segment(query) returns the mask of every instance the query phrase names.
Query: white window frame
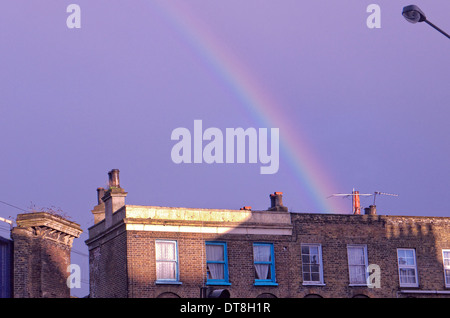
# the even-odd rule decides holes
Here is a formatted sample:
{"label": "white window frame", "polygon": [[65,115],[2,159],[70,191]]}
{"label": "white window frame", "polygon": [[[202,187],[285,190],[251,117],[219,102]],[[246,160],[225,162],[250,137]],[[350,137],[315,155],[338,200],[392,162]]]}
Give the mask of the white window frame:
{"label": "white window frame", "polygon": [[158,278],[158,273],[156,270],[156,284],[180,284],[179,279],[179,269],[178,248],[178,244],[176,240],[155,240],[155,267],[158,262],[167,262],[167,260],[158,260],[157,257],[157,247],[158,243],[171,243],[175,245],[175,259],[170,261],[175,263],[175,277],[174,279],[170,279]]}
{"label": "white window frame", "polygon": [[[417,265],[416,252],[414,248],[397,248],[397,259],[398,267],[399,283],[400,287],[417,287],[419,286],[418,277]],[[415,278],[415,283],[402,283],[401,278],[401,272],[400,274],[401,269],[412,269],[414,270]],[[414,265],[410,265],[400,264],[399,251],[412,251],[413,253]]]}
{"label": "white window frame", "polygon": [[[367,245],[363,244],[348,244],[347,247],[347,254],[348,266],[349,282],[349,286],[367,286],[368,274],[367,270],[368,266],[368,260]],[[352,248],[363,248],[364,258],[364,283],[352,283],[352,280],[350,268],[352,266],[362,266],[360,265],[350,264],[349,250]]]}
{"label": "white window frame", "polygon": [[[446,259],[445,254],[446,252],[450,254],[450,249],[443,249],[442,251],[443,263],[444,277],[445,287],[450,287],[450,255]],[[448,260],[448,264],[446,266],[446,260]],[[446,270],[447,271],[449,272],[447,276],[446,274]]]}
{"label": "white window frame", "polygon": [[[322,252],[322,248],[321,244],[315,243],[302,243],[301,245],[301,249],[302,269],[302,277],[303,285],[324,285],[323,272]],[[317,247],[318,249],[318,255],[319,259],[317,265],[319,265],[319,279],[318,281],[314,281],[310,280],[311,281],[305,281],[304,278],[303,273],[304,275],[303,268],[303,247]]]}

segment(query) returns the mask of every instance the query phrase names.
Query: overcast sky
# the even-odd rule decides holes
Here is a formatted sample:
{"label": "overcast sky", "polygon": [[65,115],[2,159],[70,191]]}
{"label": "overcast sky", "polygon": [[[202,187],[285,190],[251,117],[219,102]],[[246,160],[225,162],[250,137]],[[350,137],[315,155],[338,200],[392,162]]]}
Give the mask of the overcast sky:
{"label": "overcast sky", "polygon": [[[376,196],[377,214],[436,216],[449,216],[450,146],[450,40],[424,23],[410,24],[401,16],[402,8],[410,3],[403,1],[323,0],[319,1],[217,0],[136,1],[76,0],[81,10],[81,28],[68,28],[67,23],[69,1],[32,1],[16,0],[3,3],[0,12],[0,200],[26,210],[31,207],[60,209],[86,231],[94,222],[90,211],[96,203],[96,187],[107,187],[108,170],[119,169],[121,185],[128,193],[126,204],[202,208],[238,209],[244,206],[265,210],[270,204],[269,194],[279,190],[284,193],[283,201],[290,211],[317,213],[351,213],[351,198],[326,198],[334,193],[351,193],[352,189],[369,194],[379,191],[399,196]],[[273,174],[260,174],[261,160],[256,163],[174,163],[170,154],[177,141],[171,140],[171,133],[178,127],[188,128],[194,140],[194,120],[202,120],[203,130],[213,126],[225,134],[227,128],[278,128],[280,135],[279,170]],[[431,22],[450,33],[450,2],[443,0],[416,2]],[[85,241],[88,235],[84,234],[74,244],[73,262],[82,264],[84,281],[88,279]],[[381,28],[368,28],[367,19],[373,12],[366,12],[370,3],[379,5]],[[0,217],[14,217],[22,211],[0,203]],[[88,294],[87,284],[71,293],[77,296]],[[373,197],[363,197],[361,203],[363,208],[373,203]]]}

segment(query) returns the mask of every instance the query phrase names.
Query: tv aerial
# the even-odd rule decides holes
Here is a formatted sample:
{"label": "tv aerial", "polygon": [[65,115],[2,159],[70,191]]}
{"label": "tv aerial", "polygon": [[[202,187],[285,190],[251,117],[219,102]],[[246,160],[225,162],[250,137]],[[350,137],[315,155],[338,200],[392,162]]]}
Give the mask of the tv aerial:
{"label": "tv aerial", "polygon": [[374,195],[374,199],[373,203],[374,207],[375,205],[376,196],[378,195],[382,195],[393,196],[398,197],[398,194],[393,194],[389,193],[379,192],[375,191],[373,195]]}
{"label": "tv aerial", "polygon": [[333,197],[341,197],[346,198],[351,197],[352,199],[352,214],[361,214],[360,196],[370,196],[374,194],[362,194],[358,192],[360,191],[355,191],[354,188],[351,194],[347,193],[343,194],[334,194],[328,197],[328,198]]}
{"label": "tv aerial", "polygon": [[331,195],[327,198],[334,197],[341,197],[345,198],[352,197],[352,213],[355,214],[361,214],[361,210],[360,197],[363,196],[374,196],[373,207],[375,207],[376,196],[379,195],[398,196],[398,194],[394,194],[376,191],[372,194],[373,193],[359,193],[359,191],[355,191],[355,189],[353,189],[352,193],[346,193],[342,194],[340,193]]}

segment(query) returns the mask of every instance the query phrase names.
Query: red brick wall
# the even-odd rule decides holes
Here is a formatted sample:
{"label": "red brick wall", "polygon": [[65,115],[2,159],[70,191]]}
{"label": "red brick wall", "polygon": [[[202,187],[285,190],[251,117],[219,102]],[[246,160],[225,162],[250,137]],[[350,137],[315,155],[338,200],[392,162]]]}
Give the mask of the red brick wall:
{"label": "red brick wall", "polygon": [[15,298],[48,298],[66,298],[70,297],[70,290],[67,286],[66,281],[69,275],[67,268],[70,263],[70,249],[67,245],[39,236],[32,232],[27,230],[17,230],[13,231],[14,249],[14,280],[13,289]]}
{"label": "red brick wall", "polygon": [[[205,241],[217,240],[227,242],[229,273],[231,286],[221,287],[216,285],[217,289],[225,288],[229,290],[232,297],[256,297],[263,293],[272,293],[280,297],[288,297],[285,288],[273,287],[253,286],[255,277],[253,263],[253,242],[267,242],[274,243],[276,274],[277,281],[282,286],[287,286],[289,274],[284,269],[289,267],[289,253],[283,250],[284,246],[283,241],[287,238],[278,238],[270,236],[251,236],[251,239],[238,235],[228,235],[222,236],[207,234],[158,232],[129,231],[127,236],[128,240],[127,246],[129,283],[129,297],[156,297],[164,293],[172,293],[182,297],[200,297],[200,288],[206,280]],[[179,278],[182,283],[181,285],[168,285],[155,284],[156,276],[155,253],[155,243],[157,239],[164,240],[177,240],[179,260]]]}
{"label": "red brick wall", "polygon": [[127,289],[127,259],[126,233],[124,230],[124,225],[122,228],[104,237],[101,242],[96,245],[89,253],[90,283],[90,296],[97,298],[111,298],[113,297],[124,298],[128,296]]}

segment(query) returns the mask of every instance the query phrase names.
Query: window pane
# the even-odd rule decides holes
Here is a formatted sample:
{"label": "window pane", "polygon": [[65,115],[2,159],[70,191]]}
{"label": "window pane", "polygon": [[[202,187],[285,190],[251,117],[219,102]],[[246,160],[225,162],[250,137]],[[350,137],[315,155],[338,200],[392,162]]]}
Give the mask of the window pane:
{"label": "window pane", "polygon": [[316,246],[310,246],[310,254],[314,254],[317,255],[318,253],[318,247]]}
{"label": "window pane", "polygon": [[310,269],[310,265],[306,264],[303,264],[302,269],[303,272],[308,272],[312,271]]}
{"label": "window pane", "polygon": [[207,261],[224,261],[224,246],[222,245],[206,245],[206,253]]}
{"label": "window pane", "polygon": [[175,248],[176,244],[173,242],[156,242],[156,259],[159,260],[172,260],[172,261],[176,259],[176,253]]}
{"label": "window pane", "polygon": [[224,276],[224,264],[208,264],[207,267],[208,279],[217,279],[221,280],[225,279]]}
{"label": "window pane", "polygon": [[308,264],[310,263],[310,259],[309,255],[302,255],[302,261],[304,264]]}
{"label": "window pane", "polygon": [[416,283],[415,274],[415,270],[413,269],[408,269],[407,272],[407,282],[410,284],[414,284]]}
{"label": "window pane", "polygon": [[363,265],[365,264],[364,255],[364,248],[362,247],[349,247],[348,250],[349,264],[352,265]]}
{"label": "window pane", "polygon": [[415,270],[413,269],[407,269],[406,272],[408,276],[415,276]]}
{"label": "window pane", "polygon": [[412,249],[401,249],[403,250],[398,250],[398,262],[399,266],[406,266],[410,267],[411,266],[415,266],[416,263],[415,258],[414,250]]}
{"label": "window pane", "polygon": [[414,265],[415,263],[415,261],[413,257],[407,257],[406,260],[406,265]]}
{"label": "window pane", "polygon": [[311,272],[318,273],[319,271],[319,265],[311,265]]}
{"label": "window pane", "polygon": [[302,254],[309,254],[309,246],[302,246],[301,250]]}
{"label": "window pane", "polygon": [[406,274],[406,270],[404,269],[400,269],[399,274],[400,272],[400,283],[402,284],[407,283]]}
{"label": "window pane", "polygon": [[157,279],[166,279],[175,280],[176,278],[176,263],[172,262],[157,262],[156,265],[157,275]]}
{"label": "window pane", "polygon": [[269,265],[261,264],[255,264],[256,279],[260,279],[264,280],[271,279],[270,267]]}
{"label": "window pane", "polygon": [[254,261],[257,262],[271,262],[271,249],[269,245],[254,245]]}
{"label": "window pane", "polygon": [[311,281],[320,281],[320,277],[319,273],[312,273],[311,276]]}
{"label": "window pane", "polygon": [[446,284],[450,284],[450,270],[446,269],[445,272]]}
{"label": "window pane", "polygon": [[304,272],[303,275],[303,280],[306,281],[311,281],[311,277],[310,273],[306,272]]}
{"label": "window pane", "polygon": [[353,284],[364,284],[366,283],[365,270],[365,266],[350,266],[349,269],[350,283]]}
{"label": "window pane", "polygon": [[399,272],[400,274],[400,283],[403,284],[416,284],[416,274],[415,269],[407,268],[401,268]]}

